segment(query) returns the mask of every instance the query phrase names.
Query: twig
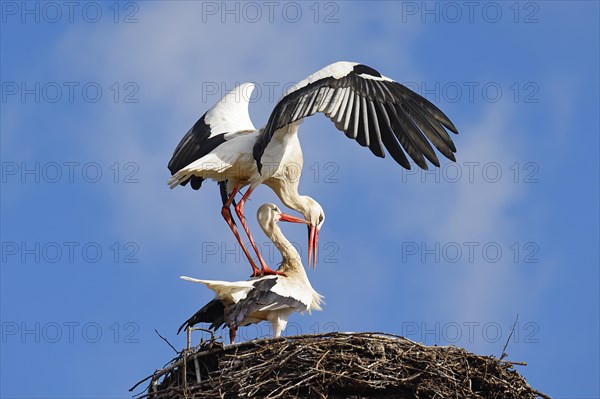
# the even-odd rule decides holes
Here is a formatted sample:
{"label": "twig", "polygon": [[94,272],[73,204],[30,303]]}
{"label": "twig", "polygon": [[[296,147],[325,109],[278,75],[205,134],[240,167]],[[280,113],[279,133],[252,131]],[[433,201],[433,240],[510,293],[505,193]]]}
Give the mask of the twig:
{"label": "twig", "polygon": [[180,354],[179,353],[171,343],[165,338],[155,329],[156,334],[163,340],[173,349],[176,354]]}
{"label": "twig", "polygon": [[146,381],[154,376],[154,374],[153,374],[136,383],[134,386],[129,389],[129,393],[130,392],[132,391],[142,383]]}
{"label": "twig", "polygon": [[505,360],[501,361],[506,364],[513,365],[523,366],[527,366],[527,364],[526,362],[514,361],[503,361]]}
{"label": "twig", "polygon": [[500,357],[500,361],[501,360],[508,356],[505,351],[507,347],[514,332],[515,327],[518,321],[518,317],[519,317],[518,313],[517,313],[515,321],[511,329],[511,333],[510,333],[506,342],[503,348],[502,353]]}
{"label": "twig", "polygon": [[554,399],[548,395],[543,393],[539,391],[534,389],[534,393],[539,396],[545,399]]}

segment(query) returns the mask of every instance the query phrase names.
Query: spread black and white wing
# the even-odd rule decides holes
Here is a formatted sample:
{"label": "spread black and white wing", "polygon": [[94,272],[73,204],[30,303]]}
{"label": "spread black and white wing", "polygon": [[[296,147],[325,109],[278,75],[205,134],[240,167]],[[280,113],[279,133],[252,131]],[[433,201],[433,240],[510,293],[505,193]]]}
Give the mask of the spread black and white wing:
{"label": "spread black and white wing", "polygon": [[254,157],[259,167],[261,158],[270,140],[278,130],[305,117],[321,112],[334,122],[337,128],[363,146],[368,147],[377,157],[385,157],[384,147],[396,162],[408,170],[411,166],[404,152],[421,168],[427,169],[426,159],[436,166],[440,165],[432,144],[447,158],[455,162],[456,147],[446,129],[454,133],[458,133],[457,129],[445,114],[428,100],[399,83],[382,75],[377,71],[365,65],[348,62],[337,62],[326,67],[293,86],[275,107],[253,150]]}
{"label": "spread black and white wing", "polygon": [[[228,93],[202,116],[183,137],[177,146],[167,167],[173,175],[193,162],[207,155],[229,139],[234,137],[233,133],[255,130],[248,113],[248,106],[250,97],[255,85],[251,83],[245,83],[238,86]],[[201,186],[203,178],[198,176],[192,176],[177,184],[185,185],[190,182],[193,189],[198,190]]]}

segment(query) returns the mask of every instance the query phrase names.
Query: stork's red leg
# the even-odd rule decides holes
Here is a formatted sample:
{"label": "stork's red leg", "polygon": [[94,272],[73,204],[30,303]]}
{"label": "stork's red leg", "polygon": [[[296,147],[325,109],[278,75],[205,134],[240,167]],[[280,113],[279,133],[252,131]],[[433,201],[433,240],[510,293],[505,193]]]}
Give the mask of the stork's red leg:
{"label": "stork's red leg", "polygon": [[230,327],[229,331],[230,343],[230,344],[234,344],[235,343],[235,339],[237,330],[237,327]]}
{"label": "stork's red leg", "polygon": [[[279,275],[286,276],[286,274],[282,272],[276,271],[268,267],[256,245],[250,233],[244,216],[243,209],[245,202],[253,191],[253,187],[250,187],[243,196],[241,200],[237,204],[235,207],[236,213],[241,223],[258,258],[261,265],[260,275]],[[255,276],[256,272],[252,275]]]}
{"label": "stork's red leg", "polygon": [[252,276],[259,275],[260,271],[251,257],[248,251],[243,243],[231,216],[230,207],[233,201],[235,196],[240,188],[236,187],[222,208],[221,213],[228,225],[232,231],[238,242],[249,262],[252,268],[253,272]]}

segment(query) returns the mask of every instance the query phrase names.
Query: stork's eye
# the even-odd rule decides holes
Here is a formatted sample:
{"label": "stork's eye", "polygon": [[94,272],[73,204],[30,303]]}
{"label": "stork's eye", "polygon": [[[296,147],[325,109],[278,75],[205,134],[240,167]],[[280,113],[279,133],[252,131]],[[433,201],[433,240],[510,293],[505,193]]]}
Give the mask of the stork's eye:
{"label": "stork's eye", "polygon": [[323,215],[320,215],[319,218],[319,223],[321,223],[322,222],[324,218]]}

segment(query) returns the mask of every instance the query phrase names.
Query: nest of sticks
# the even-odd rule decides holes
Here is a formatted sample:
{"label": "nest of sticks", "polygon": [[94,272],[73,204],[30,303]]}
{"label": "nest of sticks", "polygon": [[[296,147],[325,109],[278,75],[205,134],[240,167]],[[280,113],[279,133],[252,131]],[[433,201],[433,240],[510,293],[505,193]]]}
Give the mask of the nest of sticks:
{"label": "nest of sticks", "polygon": [[167,365],[136,385],[150,379],[149,387],[138,398],[158,399],[163,398],[214,398],[247,397],[282,398],[287,397],[344,398],[509,398],[520,399],[551,398],[532,388],[514,368],[515,363],[488,356],[480,356],[454,346],[426,346],[399,336],[377,333],[331,333],[258,340],[227,346],[214,340],[204,341],[196,347],[184,350]]}

